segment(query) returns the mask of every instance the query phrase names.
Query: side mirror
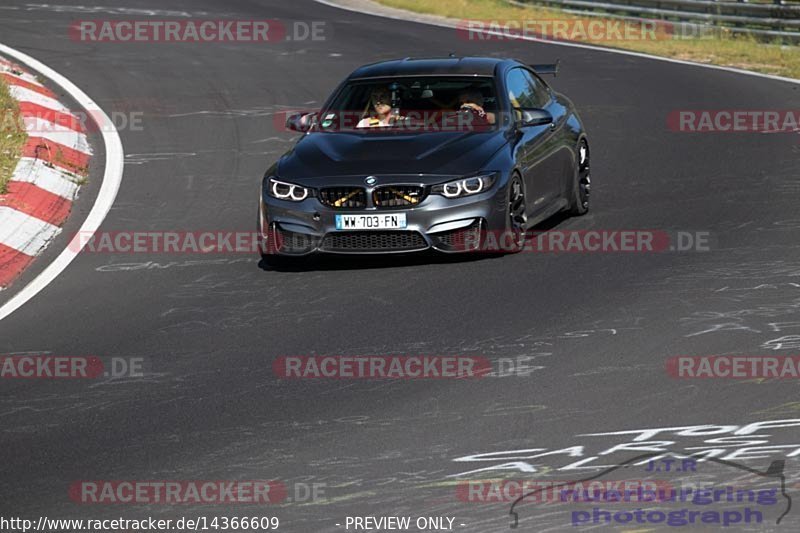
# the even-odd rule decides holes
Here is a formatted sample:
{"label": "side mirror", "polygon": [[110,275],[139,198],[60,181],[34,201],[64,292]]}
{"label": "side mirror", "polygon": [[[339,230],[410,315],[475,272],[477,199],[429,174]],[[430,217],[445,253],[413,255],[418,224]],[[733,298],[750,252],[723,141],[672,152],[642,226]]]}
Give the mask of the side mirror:
{"label": "side mirror", "polygon": [[518,110],[521,114],[521,119],[519,123],[520,126],[524,127],[548,125],[553,123],[553,117],[551,113],[544,109],[534,108],[524,108]]}
{"label": "side mirror", "polygon": [[286,120],[285,125],[287,129],[300,132],[305,132],[311,129],[316,123],[317,117],[317,113],[294,113],[296,114],[289,115]]}

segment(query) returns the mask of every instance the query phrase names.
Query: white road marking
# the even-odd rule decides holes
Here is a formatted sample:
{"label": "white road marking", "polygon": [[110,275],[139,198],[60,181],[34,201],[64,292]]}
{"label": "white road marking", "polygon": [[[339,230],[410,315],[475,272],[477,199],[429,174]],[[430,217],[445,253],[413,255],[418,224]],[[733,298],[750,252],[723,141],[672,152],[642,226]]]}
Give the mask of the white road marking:
{"label": "white road marking", "polygon": [[92,151],[86,135],[75,130],[49,121],[36,116],[24,116],[23,121],[26,131],[30,137],[42,138],[71,148],[88,155],[92,155]]}
{"label": "white road marking", "polygon": [[31,158],[21,158],[11,178],[11,181],[30,183],[44,190],[70,200],[74,199],[80,186],[73,181],[65,174],[57,169],[51,168],[45,164],[42,160]]}
{"label": "white road marking", "polygon": [[[24,64],[26,68],[34,70],[52,81],[66,92],[97,122],[107,123],[99,128],[105,147],[105,157],[106,163],[101,187],[95,202],[89,214],[78,231],[82,234],[95,233],[108,213],[116,198],[122,180],[124,168],[124,152],[120,137],[111,120],[93,100],[68,79],[31,56],[0,43],[0,52]],[[55,260],[49,265],[32,281],[0,307],[0,319],[1,321],[34,297],[67,268],[80,251],[67,246]]]}
{"label": "white road marking", "polygon": [[88,142],[86,135],[69,128],[51,122],[38,117],[30,117],[22,117],[26,131],[30,137],[42,138],[74,149],[83,153],[91,155],[92,151]]}
{"label": "white road marking", "polygon": [[49,223],[9,207],[0,206],[0,243],[12,248],[29,256],[36,256],[62,229]]}
{"label": "white road marking", "polygon": [[11,95],[17,100],[24,102],[28,102],[39,105],[46,108],[55,110],[69,115],[70,110],[58,101],[53,98],[44,95],[24,87],[11,85],[9,88]]}

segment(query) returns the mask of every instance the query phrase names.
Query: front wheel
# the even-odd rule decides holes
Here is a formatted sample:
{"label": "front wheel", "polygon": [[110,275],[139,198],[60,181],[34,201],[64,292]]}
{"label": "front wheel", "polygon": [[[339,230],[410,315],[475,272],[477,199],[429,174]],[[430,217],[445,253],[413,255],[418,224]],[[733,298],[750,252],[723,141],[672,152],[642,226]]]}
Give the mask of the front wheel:
{"label": "front wheel", "polygon": [[569,212],[572,215],[582,215],[589,211],[589,205],[591,185],[590,166],[590,152],[588,144],[585,138],[580,141],[578,148],[578,163],[571,194]]}
{"label": "front wheel", "polygon": [[[507,213],[507,230],[512,236],[507,240],[511,241],[512,247],[507,251],[513,253],[519,252],[523,247],[525,240],[527,225],[527,208],[523,183],[519,176],[514,174],[509,183],[509,191]],[[503,242],[507,242],[504,238]]]}

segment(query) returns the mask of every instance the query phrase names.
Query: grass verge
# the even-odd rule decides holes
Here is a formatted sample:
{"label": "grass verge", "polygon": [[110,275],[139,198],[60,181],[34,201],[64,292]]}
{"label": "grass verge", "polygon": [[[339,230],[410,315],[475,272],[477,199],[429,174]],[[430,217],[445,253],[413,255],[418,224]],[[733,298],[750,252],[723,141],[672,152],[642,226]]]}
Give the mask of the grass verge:
{"label": "grass verge", "polygon": [[15,170],[27,136],[22,126],[17,101],[11,97],[8,86],[4,79],[0,78],[0,194],[6,193],[8,182]]}
{"label": "grass verge", "polygon": [[[576,38],[579,42],[646,53],[658,56],[737,68],[792,78],[800,79],[800,46],[782,45],[778,43],[764,43],[746,35],[734,35],[728,32],[704,38],[690,39],[605,40],[598,41]],[[596,19],[614,21],[619,19],[573,15],[559,10],[535,6],[519,6],[511,4],[505,0],[376,0],[381,4],[414,12],[438,15],[461,20],[465,18],[487,21],[495,20],[503,22],[507,20],[523,21]]]}

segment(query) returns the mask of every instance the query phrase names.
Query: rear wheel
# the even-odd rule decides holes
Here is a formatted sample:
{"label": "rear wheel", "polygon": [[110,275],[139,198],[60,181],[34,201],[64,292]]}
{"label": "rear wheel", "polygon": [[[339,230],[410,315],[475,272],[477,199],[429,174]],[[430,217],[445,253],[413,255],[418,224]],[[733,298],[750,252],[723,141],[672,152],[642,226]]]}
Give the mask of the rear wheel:
{"label": "rear wheel", "polygon": [[578,163],[570,203],[569,213],[573,215],[584,215],[589,209],[590,193],[591,187],[590,164],[590,152],[588,144],[585,138],[580,141],[578,148]]}

